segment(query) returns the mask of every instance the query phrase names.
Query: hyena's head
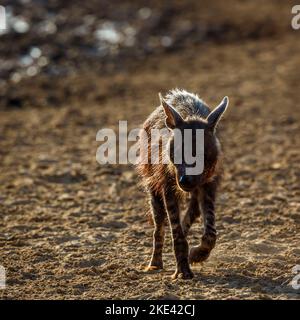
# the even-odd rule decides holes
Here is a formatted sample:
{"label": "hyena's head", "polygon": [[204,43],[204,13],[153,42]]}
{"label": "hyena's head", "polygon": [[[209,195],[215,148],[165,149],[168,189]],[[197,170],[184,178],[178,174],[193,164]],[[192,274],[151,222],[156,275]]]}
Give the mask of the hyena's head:
{"label": "hyena's head", "polygon": [[[218,123],[225,111],[228,105],[228,97],[224,97],[222,101],[205,119],[200,117],[194,117],[183,119],[179,113],[160,96],[161,101],[166,117],[165,121],[167,128],[171,130],[172,134],[168,144],[170,159],[175,168],[177,185],[184,191],[189,192],[206,183],[215,175],[220,152],[219,142],[215,134],[215,130]],[[178,135],[182,137],[181,139],[178,139]]]}

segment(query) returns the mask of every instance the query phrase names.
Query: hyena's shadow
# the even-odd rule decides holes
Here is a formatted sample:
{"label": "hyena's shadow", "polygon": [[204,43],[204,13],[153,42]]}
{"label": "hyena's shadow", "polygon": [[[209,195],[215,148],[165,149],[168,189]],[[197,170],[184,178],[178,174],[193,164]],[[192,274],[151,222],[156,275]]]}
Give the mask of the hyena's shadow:
{"label": "hyena's shadow", "polygon": [[[192,283],[196,282],[206,287],[221,287],[225,289],[251,289],[251,293],[269,294],[298,293],[289,286],[289,280],[283,277],[275,280],[265,275],[259,276],[253,272],[253,274],[245,275],[241,274],[242,270],[233,269],[231,270],[226,269],[226,275],[222,272],[217,273],[206,269],[205,266],[210,261],[198,264],[194,264],[191,266],[194,273],[194,278],[192,279]],[[162,276],[171,280],[172,272],[172,266],[168,265],[165,269],[157,271],[153,271],[153,273],[162,275]],[[170,261],[173,256],[172,252],[165,252],[165,258]],[[204,289],[194,288],[191,290],[196,292]]]}
{"label": "hyena's shadow", "polygon": [[243,275],[237,270],[226,271],[226,275],[218,274],[206,273],[202,273],[198,266],[193,269],[195,273],[195,277],[192,281],[198,281],[208,286],[220,285],[224,288],[231,289],[248,289],[250,288],[253,293],[275,293],[277,294],[287,292],[291,292],[287,280],[283,278],[274,280],[270,277],[266,276],[248,275]]}

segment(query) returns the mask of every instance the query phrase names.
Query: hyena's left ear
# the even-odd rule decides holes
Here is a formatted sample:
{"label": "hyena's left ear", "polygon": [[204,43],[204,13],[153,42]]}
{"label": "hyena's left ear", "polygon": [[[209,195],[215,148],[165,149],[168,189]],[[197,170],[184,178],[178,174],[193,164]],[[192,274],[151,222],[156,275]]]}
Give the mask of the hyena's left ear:
{"label": "hyena's left ear", "polygon": [[181,125],[184,121],[179,113],[170,105],[165,101],[160,93],[159,94],[160,101],[165,113],[166,117],[165,123],[168,128],[173,129]]}
{"label": "hyena's left ear", "polygon": [[213,129],[213,131],[216,127],[220,119],[226,110],[228,106],[229,102],[229,98],[226,96],[225,96],[220,104],[208,115],[207,120],[209,127]]}

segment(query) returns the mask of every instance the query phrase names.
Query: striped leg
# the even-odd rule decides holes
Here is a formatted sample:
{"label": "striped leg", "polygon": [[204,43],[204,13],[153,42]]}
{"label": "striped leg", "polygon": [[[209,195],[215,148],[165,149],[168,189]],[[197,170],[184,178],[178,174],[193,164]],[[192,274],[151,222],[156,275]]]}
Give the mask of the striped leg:
{"label": "striped leg", "polygon": [[164,224],[166,216],[166,212],[163,200],[161,196],[151,192],[150,195],[150,201],[154,223],[155,227],[153,235],[153,251],[151,260],[146,270],[150,271],[151,270],[156,270],[163,269],[163,265],[162,254],[164,239]]}
{"label": "striped leg", "polygon": [[200,201],[201,203],[201,210],[203,215],[204,227],[204,233],[202,237],[202,241],[200,246],[192,247],[189,256],[189,262],[194,263],[205,261],[209,256],[211,251],[214,247],[216,242],[215,214],[215,203],[216,187],[217,187],[216,183],[212,182],[204,186]]}
{"label": "striped leg", "polygon": [[184,235],[187,236],[188,233],[191,227],[194,222],[200,215],[199,203],[199,199],[198,192],[194,192],[196,193],[193,193],[191,198],[190,201],[189,206],[182,221],[182,227]]}
{"label": "striped leg", "polygon": [[194,276],[190,268],[188,260],[188,251],[189,253],[188,243],[185,237],[181,226],[180,219],[180,215],[178,201],[174,192],[170,185],[165,191],[164,197],[165,203],[165,207],[167,208],[168,216],[172,232],[172,237],[177,266],[176,270],[172,277],[174,280],[178,277],[185,279],[190,279]]}

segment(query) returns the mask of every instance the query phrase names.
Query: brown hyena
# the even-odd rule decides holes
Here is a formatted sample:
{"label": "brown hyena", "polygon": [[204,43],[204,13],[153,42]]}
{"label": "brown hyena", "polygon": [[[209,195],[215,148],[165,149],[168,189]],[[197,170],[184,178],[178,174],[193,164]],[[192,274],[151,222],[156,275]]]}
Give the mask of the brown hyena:
{"label": "brown hyena", "polygon": [[[160,94],[161,105],[148,117],[143,126],[145,135],[141,135],[140,141],[141,159],[147,159],[147,161],[140,161],[138,168],[143,183],[149,195],[152,214],[155,227],[153,238],[153,250],[152,257],[147,270],[158,270],[163,268],[162,252],[164,240],[164,223],[167,216],[171,227],[173,243],[177,266],[173,278],[181,277],[188,280],[194,276],[188,263],[197,263],[207,259],[216,242],[215,213],[215,199],[221,173],[221,155],[220,144],[216,136],[215,130],[218,122],[228,106],[228,100],[227,96],[212,112],[198,96],[185,91],[176,89],[169,92],[164,99]],[[182,131],[189,128],[192,133],[190,141],[191,149],[194,155],[196,130],[202,129],[204,133],[204,166],[201,174],[193,175],[186,174],[186,169],[189,165],[184,160],[178,164],[174,162],[174,150],[178,149],[174,142],[174,133],[175,129]],[[195,220],[201,213],[204,221],[204,232],[200,245],[193,247],[189,250],[186,237],[191,226]],[[151,133],[152,129],[167,129],[170,134],[166,142],[162,138],[155,142],[151,141]],[[151,163],[151,148],[155,143],[158,145],[159,163]],[[189,194],[189,204],[184,216],[180,218],[180,203]],[[183,142],[178,148],[183,152]],[[163,161],[167,157],[169,161]]]}

